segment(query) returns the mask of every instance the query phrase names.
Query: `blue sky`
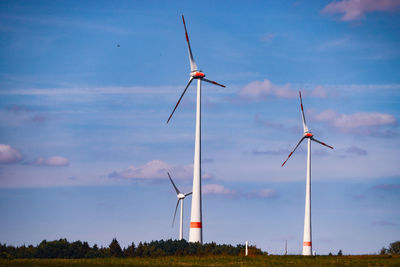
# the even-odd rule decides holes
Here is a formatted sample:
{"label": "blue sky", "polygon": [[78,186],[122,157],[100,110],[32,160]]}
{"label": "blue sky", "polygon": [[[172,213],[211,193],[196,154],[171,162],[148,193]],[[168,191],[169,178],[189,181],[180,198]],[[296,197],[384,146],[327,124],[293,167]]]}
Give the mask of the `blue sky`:
{"label": "blue sky", "polygon": [[[0,211],[3,216],[0,225],[1,242],[15,245],[36,244],[45,239],[84,240],[106,246],[115,236],[124,247],[131,242],[178,238],[178,227],[170,228],[176,199],[165,173],[169,170],[183,192],[191,189],[194,144],[195,86],[191,86],[170,123],[165,123],[189,77],[189,65],[181,15],[185,15],[195,61],[208,77],[227,86],[223,88],[203,84],[202,147],[204,241],[236,244],[248,241],[271,253],[283,253],[286,239],[290,253],[300,253],[302,244],[306,165],[306,144],[301,146],[282,169],[281,165],[302,135],[298,90],[302,90],[307,122],[315,137],[336,148],[331,151],[317,144],[312,145],[312,225],[314,249],[320,254],[335,253],[340,249],[346,254],[375,253],[400,237],[400,169],[398,164],[400,143],[400,30],[399,1],[390,0],[384,2],[352,1],[250,1],[204,1],[200,4],[187,1],[136,1],[71,3],[62,1],[1,1],[0,9]],[[191,197],[185,200],[184,237],[188,236]]]}

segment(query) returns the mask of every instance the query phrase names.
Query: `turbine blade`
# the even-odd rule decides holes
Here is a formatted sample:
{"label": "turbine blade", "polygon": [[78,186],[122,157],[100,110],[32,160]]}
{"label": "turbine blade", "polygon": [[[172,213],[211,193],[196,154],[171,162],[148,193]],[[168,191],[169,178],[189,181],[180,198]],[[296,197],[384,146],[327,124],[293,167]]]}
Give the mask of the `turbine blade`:
{"label": "turbine blade", "polygon": [[179,104],[187,89],[191,83],[193,79],[193,77],[191,77],[188,82],[185,88],[178,101],[175,107],[169,117],[167,121],[167,125],[168,124],[172,116],[177,108]]}
{"label": "turbine blade", "polygon": [[175,220],[176,214],[178,207],[180,199],[178,199],[176,206],[176,207],[173,219],[172,226],[173,227],[174,226],[174,222]]}
{"label": "turbine blade", "polygon": [[197,70],[197,66],[194,60],[192,53],[191,48],[187,31],[184,17],[182,14],[183,25],[184,25],[186,39],[188,47],[189,59],[190,61],[191,71],[193,71]]}
{"label": "turbine blade", "polygon": [[316,141],[314,142],[320,143],[320,144],[332,149],[335,149],[333,147],[326,144],[325,143],[318,140],[314,138],[311,138],[311,140]]}
{"label": "turbine blade", "polygon": [[220,86],[225,88],[227,86],[218,83],[214,81],[213,81],[203,78],[202,80],[209,83]]}
{"label": "turbine blade", "polygon": [[180,192],[174,183],[168,171],[167,173],[172,184],[177,194],[180,194]]}
{"label": "turbine blade", "polygon": [[308,126],[307,128],[304,112],[302,100],[301,91],[299,91],[300,100],[301,108],[302,116],[303,126],[304,132],[307,132],[308,130]]}
{"label": "turbine blade", "polygon": [[294,148],[292,152],[290,152],[289,156],[287,158],[281,166],[282,168],[288,160],[292,155],[301,143],[305,138],[304,135],[297,144],[295,148]]}
{"label": "turbine blade", "polygon": [[184,195],[185,197],[192,194],[192,192],[188,193],[187,193]]}

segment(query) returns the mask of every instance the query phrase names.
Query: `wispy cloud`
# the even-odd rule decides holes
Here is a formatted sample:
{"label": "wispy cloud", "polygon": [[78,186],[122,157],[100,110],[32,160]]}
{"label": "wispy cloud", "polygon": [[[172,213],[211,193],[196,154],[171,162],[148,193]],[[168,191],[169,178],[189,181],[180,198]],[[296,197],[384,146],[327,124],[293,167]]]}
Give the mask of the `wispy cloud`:
{"label": "wispy cloud", "polygon": [[270,199],[277,198],[280,196],[278,192],[274,190],[269,188],[265,188],[253,191],[248,192],[250,191],[237,190],[231,189],[223,185],[214,183],[212,184],[206,184],[202,186],[202,193],[206,195],[217,195],[227,197],[243,198]]}
{"label": "wispy cloud", "polygon": [[18,162],[22,159],[22,155],[14,148],[9,145],[4,144],[0,144],[0,164],[9,164]]}
{"label": "wispy cloud", "polygon": [[333,89],[329,89],[326,87],[321,85],[317,85],[310,91],[305,91],[305,96],[309,96],[319,98],[326,98],[331,95],[336,94],[336,93]]}
{"label": "wispy cloud", "polygon": [[202,186],[202,193],[206,195],[219,195],[232,196],[236,194],[237,192],[234,190],[229,189],[222,185],[218,184],[206,184]]}
{"label": "wispy cloud", "polygon": [[[151,179],[149,180],[158,179],[166,179],[167,175],[167,172],[170,172],[173,177],[179,179],[185,179],[193,175],[193,164],[182,166],[174,166],[160,160],[153,160],[141,166],[136,166],[132,165],[125,169],[126,170],[112,172],[109,176],[111,178],[139,179]],[[209,177],[209,175],[203,175],[203,179]]]}
{"label": "wispy cloud", "polygon": [[68,160],[67,158],[60,156],[53,156],[48,158],[40,157],[38,158],[34,161],[30,163],[26,163],[28,164],[40,166],[53,166],[58,167],[69,166],[70,164],[69,158]]}
{"label": "wispy cloud", "polygon": [[275,198],[279,197],[279,193],[272,189],[261,189],[259,190],[251,192],[253,193],[248,194],[249,196],[261,198]]}
{"label": "wispy cloud", "polygon": [[347,37],[345,38],[341,38],[329,41],[321,44],[318,48],[322,51],[330,50],[334,48],[344,47],[345,46],[349,44],[349,40],[351,40]]}
{"label": "wispy cloud", "polygon": [[[249,83],[240,89],[238,93],[239,97],[243,99],[250,101],[259,101],[267,99],[269,97],[284,98],[289,99],[298,97],[298,91],[302,88],[292,88],[291,84],[287,83],[283,85],[277,85],[273,84],[270,80],[266,79],[262,81],[254,81]],[[319,98],[326,98],[333,94],[334,94],[333,90],[321,85],[318,85],[313,88],[308,90],[301,90],[304,95]]]}
{"label": "wispy cloud", "polygon": [[341,1],[335,1],[328,4],[321,12],[323,14],[342,14],[340,21],[349,21],[356,20],[362,18],[365,14],[378,11],[387,12],[398,10],[400,6],[400,1],[396,0],[343,0]]}
{"label": "wispy cloud", "polygon": [[316,115],[312,115],[313,119],[320,121],[327,122],[336,128],[342,131],[347,132],[351,132],[359,134],[371,135],[375,135],[388,136],[379,132],[379,127],[392,126],[397,125],[397,119],[393,115],[384,113],[374,112],[359,112],[351,114],[340,114],[333,110],[326,110]]}

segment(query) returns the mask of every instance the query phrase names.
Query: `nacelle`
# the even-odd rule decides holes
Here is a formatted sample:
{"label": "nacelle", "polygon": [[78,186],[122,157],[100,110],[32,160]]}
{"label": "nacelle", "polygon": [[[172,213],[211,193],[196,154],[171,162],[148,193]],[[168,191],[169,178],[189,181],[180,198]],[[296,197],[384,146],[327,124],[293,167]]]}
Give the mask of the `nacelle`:
{"label": "nacelle", "polygon": [[199,71],[194,71],[196,72],[192,72],[191,75],[193,78],[204,78],[205,76],[205,74]]}

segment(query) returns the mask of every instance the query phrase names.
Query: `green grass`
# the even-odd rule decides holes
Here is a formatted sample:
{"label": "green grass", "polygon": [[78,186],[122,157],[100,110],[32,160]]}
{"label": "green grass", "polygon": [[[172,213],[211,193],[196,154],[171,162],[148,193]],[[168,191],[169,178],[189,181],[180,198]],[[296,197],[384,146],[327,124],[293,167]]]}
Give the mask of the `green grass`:
{"label": "green grass", "polygon": [[320,256],[314,257],[292,256],[254,256],[250,257],[234,256],[217,256],[213,257],[209,256],[203,257],[188,256],[182,257],[139,258],[120,258],[90,259],[26,259],[0,260],[0,266],[92,266],[186,266],[270,266],[400,266],[400,256],[390,256],[366,255],[364,256]]}

